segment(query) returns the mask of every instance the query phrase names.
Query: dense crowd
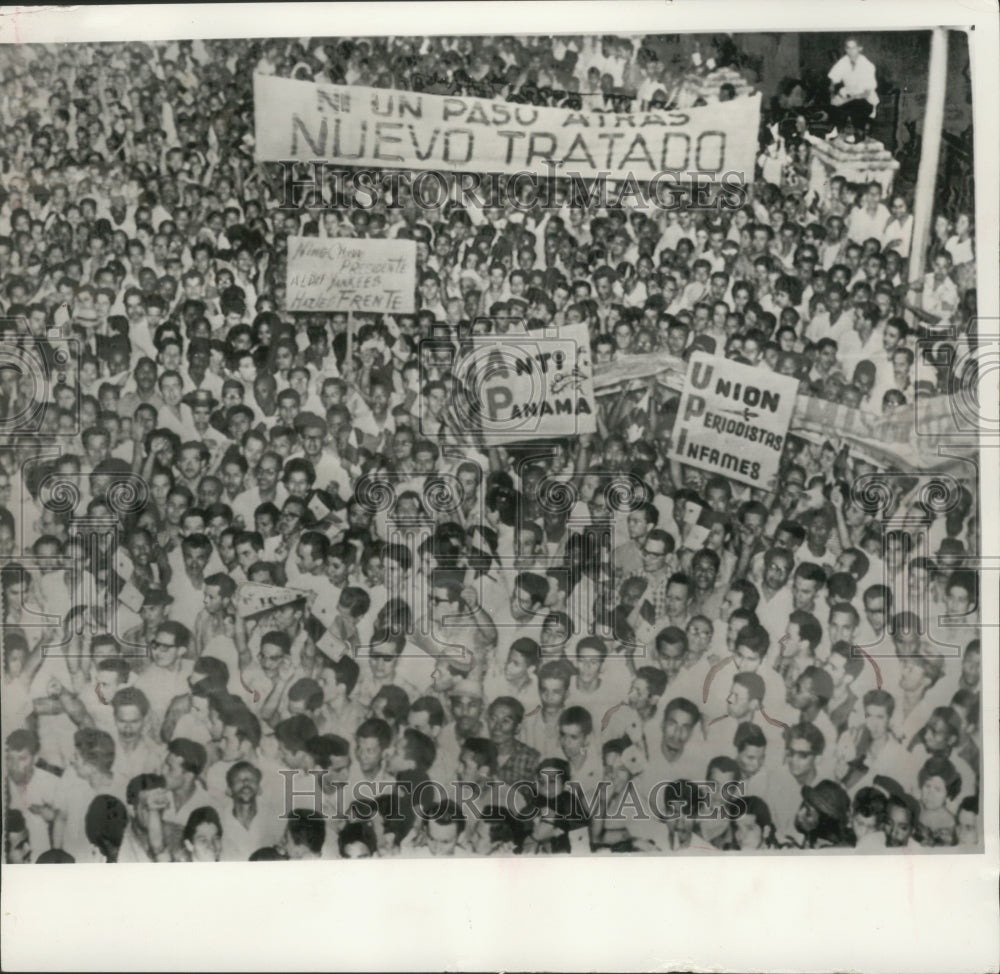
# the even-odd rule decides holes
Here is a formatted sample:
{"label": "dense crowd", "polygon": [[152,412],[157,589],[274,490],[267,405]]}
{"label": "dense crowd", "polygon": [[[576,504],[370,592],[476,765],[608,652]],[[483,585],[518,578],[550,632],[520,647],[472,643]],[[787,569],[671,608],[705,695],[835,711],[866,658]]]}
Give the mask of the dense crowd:
{"label": "dense crowd", "polygon": [[[938,213],[923,280],[911,284],[912,200],[836,175],[817,184],[804,121],[778,97],[764,115],[758,169],[744,205],[727,210],[584,206],[560,180],[550,208],[429,206],[384,194],[374,208],[287,206],[282,166],[253,162],[253,73],[599,110],[686,106],[692,77],[715,69],[716,49],[652,38],[545,36],[35,45],[6,50],[0,64],[0,324],[8,364],[0,375],[0,413],[12,438],[0,448],[5,857],[8,862],[152,861],[841,848],[876,850],[979,844],[981,708],[978,578],[968,561],[979,553],[977,483],[966,474],[941,508],[918,501],[928,476],[889,466],[839,436],[788,435],[777,485],[769,492],[667,460],[678,394],[645,379],[599,399],[596,434],[502,447],[470,437],[456,418],[453,361],[473,335],[518,317],[531,329],[586,323],[597,370],[659,351],[683,360],[697,349],[799,380],[799,391],[881,417],[920,399],[954,395],[961,353],[975,343],[974,232],[969,214]],[[415,314],[288,313],[285,309],[286,240],[291,234],[415,239],[418,277]],[[830,117],[863,128],[872,101],[849,91],[851,112]],[[882,474],[883,501],[873,509],[852,485]],[[832,88],[850,85],[852,63],[831,73]]]}

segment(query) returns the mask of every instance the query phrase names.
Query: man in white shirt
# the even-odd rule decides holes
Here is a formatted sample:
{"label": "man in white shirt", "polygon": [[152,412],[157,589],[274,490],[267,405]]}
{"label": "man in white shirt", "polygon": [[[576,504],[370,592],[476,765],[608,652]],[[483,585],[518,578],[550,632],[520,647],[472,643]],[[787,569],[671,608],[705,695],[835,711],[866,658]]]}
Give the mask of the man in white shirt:
{"label": "man in white shirt", "polygon": [[881,241],[886,227],[890,220],[890,213],[881,201],[882,190],[878,183],[870,182],[866,188],[862,204],[850,212],[847,223],[847,235],[850,240],[859,244],[870,238]]}
{"label": "man in white shirt", "polygon": [[184,441],[199,440],[198,430],[195,426],[191,408],[182,401],[183,393],[182,379],[179,373],[174,371],[166,371],[159,376],[158,385],[164,405],[158,412],[157,420],[160,427],[174,431]]}
{"label": "man in white shirt", "polygon": [[64,791],[64,805],[66,812],[66,830],[61,847],[78,862],[98,861],[91,843],[86,834],[86,815],[92,801],[99,795],[112,795],[121,800],[125,798],[127,782],[115,778],[111,772],[115,754],[114,741],[110,734],[100,730],[85,727],[77,730],[74,737],[75,750],[71,760],[71,767],[66,770],[60,780]]}
{"label": "man in white shirt", "polygon": [[831,116],[841,128],[849,121],[855,129],[866,135],[868,122],[874,115],[878,103],[876,71],[874,64],[863,55],[861,46],[855,38],[849,38],[845,43],[845,55],[838,60],[828,74],[831,87]]}
{"label": "man in white shirt", "polygon": [[222,846],[221,861],[247,861],[252,853],[263,847],[276,844],[281,838],[283,823],[276,814],[278,809],[261,801],[261,772],[254,764],[241,760],[231,765],[226,772],[226,794],[228,799],[219,814],[222,825]]}
{"label": "man in white shirt", "polygon": [[5,742],[6,790],[5,800],[8,809],[16,809],[23,813],[33,852],[37,855],[51,848],[62,848],[66,821],[64,798],[59,777],[35,764],[40,748],[38,737],[33,731],[21,728],[8,735]]}
{"label": "man in white shirt", "polygon": [[206,748],[197,742],[183,738],[176,738],[170,741],[162,772],[172,801],[163,811],[163,820],[175,823],[183,828],[193,810],[203,806],[215,806],[214,802],[200,780],[207,762]]}
{"label": "man in white shirt", "polygon": [[170,704],[175,698],[189,692],[188,677],[192,671],[192,662],[184,657],[190,643],[190,631],[181,623],[174,621],[164,621],[158,628],[149,646],[150,662],[135,679],[134,686],[144,694],[149,704],[147,724],[154,734],[159,735],[163,719]]}
{"label": "man in white shirt", "polygon": [[868,303],[853,309],[854,322],[852,330],[844,334],[839,344],[838,359],[846,375],[853,376],[855,369],[860,362],[867,361],[874,364],[884,356],[883,339],[883,326],[878,324],[878,308],[873,304]]}
{"label": "man in white shirt", "polygon": [[909,257],[913,231],[913,217],[909,210],[907,203],[904,197],[897,195],[892,197],[890,207],[890,218],[883,230],[880,240],[883,250],[895,250],[904,260]]}
{"label": "man in white shirt", "polygon": [[140,774],[157,774],[162,767],[165,755],[163,747],[157,742],[148,728],[149,703],[145,695],[138,688],[126,686],[117,691],[112,701],[115,724],[115,758],[112,773],[120,779],[130,780]]}
{"label": "man in white shirt", "polygon": [[906,300],[903,304],[926,326],[936,332],[950,332],[952,317],[958,309],[959,301],[958,290],[951,276],[953,261],[951,255],[946,251],[935,255],[932,272],[925,275],[923,282],[918,288],[911,285],[911,291],[919,291],[920,304]]}

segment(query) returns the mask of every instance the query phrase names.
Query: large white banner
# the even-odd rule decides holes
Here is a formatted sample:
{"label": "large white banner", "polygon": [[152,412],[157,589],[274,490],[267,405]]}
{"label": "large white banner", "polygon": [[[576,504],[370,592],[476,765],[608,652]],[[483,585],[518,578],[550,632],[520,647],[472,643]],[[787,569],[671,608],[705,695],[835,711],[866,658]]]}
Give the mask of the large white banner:
{"label": "large white banner", "polygon": [[661,174],[700,172],[720,177],[725,172],[739,173],[745,183],[753,180],[761,99],[759,94],[681,111],[655,111],[624,114],[581,112],[482,99],[325,84],[254,75],[255,150],[258,161],[323,160],[345,165],[463,172],[508,173],[531,172],[539,175],[624,178],[629,175],[642,184]]}
{"label": "large white banner", "polygon": [[740,364],[724,358],[697,352],[690,357],[671,443],[671,456],[680,462],[770,491],[775,486],[780,458],[796,402],[798,380],[761,368]]}
{"label": "large white banner", "polygon": [[287,285],[286,306],[289,311],[338,311],[401,314],[414,312],[415,298],[416,244],[414,240],[351,238],[328,238],[293,236],[288,239]]}

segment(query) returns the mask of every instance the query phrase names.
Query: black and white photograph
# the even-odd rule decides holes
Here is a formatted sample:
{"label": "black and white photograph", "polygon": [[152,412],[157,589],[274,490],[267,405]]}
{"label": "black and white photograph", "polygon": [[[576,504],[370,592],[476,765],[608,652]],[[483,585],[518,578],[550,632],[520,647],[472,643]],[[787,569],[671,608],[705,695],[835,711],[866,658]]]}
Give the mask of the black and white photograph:
{"label": "black and white photograph", "polygon": [[232,4],[229,35],[207,36],[182,12],[162,38],[133,16],[124,39],[31,40],[27,8],[13,8],[0,45],[0,540],[4,873],[48,863],[53,887],[82,865],[142,864],[151,885],[203,863],[293,863],[346,891],[368,869],[339,860],[506,860],[504,876],[528,860],[655,861],[664,882],[681,859],[781,871],[789,858],[808,859],[816,877],[847,856],[877,873],[896,859],[984,858],[996,809],[997,587],[996,486],[998,331],[995,250],[982,250],[981,222],[996,241],[996,189],[974,179],[984,152],[996,182],[997,145],[983,144],[976,122],[997,96],[973,85],[977,35],[969,24],[792,29],[777,20],[733,31],[703,3],[700,28],[637,28],[538,31],[526,15],[486,31],[458,4],[428,32],[400,32],[371,4],[368,31],[346,32],[318,12],[248,37]]}

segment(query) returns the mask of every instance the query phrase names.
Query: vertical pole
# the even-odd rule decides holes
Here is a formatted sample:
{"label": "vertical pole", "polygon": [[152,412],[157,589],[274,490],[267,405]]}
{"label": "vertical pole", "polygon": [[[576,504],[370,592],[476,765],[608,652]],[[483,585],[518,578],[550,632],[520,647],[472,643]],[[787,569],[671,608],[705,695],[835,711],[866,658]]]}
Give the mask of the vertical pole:
{"label": "vertical pole", "polygon": [[921,282],[925,271],[926,253],[931,231],[935,190],[941,143],[946,85],[948,36],[946,28],[936,27],[932,29],[927,98],[923,128],[922,146],[915,193],[913,214],[914,224],[909,267],[909,283]]}
{"label": "vertical pole", "polygon": [[349,382],[353,382],[353,313],[349,311],[348,315],[346,339],[345,370],[345,379]]}

